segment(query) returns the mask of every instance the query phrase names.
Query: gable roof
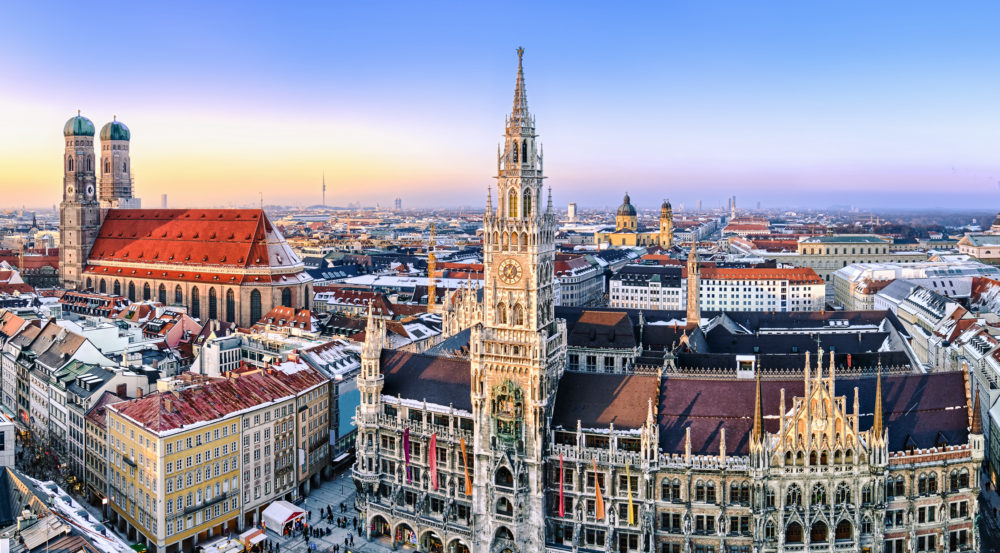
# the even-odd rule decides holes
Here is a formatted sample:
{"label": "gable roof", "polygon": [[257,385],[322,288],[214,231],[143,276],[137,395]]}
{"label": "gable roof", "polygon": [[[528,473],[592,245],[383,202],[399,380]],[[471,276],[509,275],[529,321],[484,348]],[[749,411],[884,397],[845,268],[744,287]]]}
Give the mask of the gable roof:
{"label": "gable roof", "polygon": [[111,209],[102,224],[90,253],[88,264],[98,264],[102,262],[149,262],[174,265],[207,266],[233,268],[259,268],[302,267],[302,263],[261,209],[224,209],[196,210],[174,209]]}

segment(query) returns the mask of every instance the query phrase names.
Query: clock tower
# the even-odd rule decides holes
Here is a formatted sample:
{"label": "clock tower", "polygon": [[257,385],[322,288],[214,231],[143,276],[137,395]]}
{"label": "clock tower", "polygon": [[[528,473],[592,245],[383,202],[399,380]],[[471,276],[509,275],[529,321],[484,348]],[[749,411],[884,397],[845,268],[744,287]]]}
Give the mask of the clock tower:
{"label": "clock tower", "polygon": [[95,128],[92,122],[78,113],[76,117],[70,119],[64,126],[65,149],[63,164],[64,173],[63,198],[60,204],[60,282],[66,289],[81,289],[86,287],[83,274],[91,248],[95,241],[100,227],[100,209],[97,197],[94,143]]}
{"label": "clock tower", "polygon": [[528,111],[522,63],[524,49],[518,49],[518,64],[513,109],[507,119],[503,145],[498,151],[496,183],[497,206],[489,194],[483,228],[484,286],[482,322],[471,329],[471,396],[475,422],[473,508],[474,551],[524,553],[544,550],[544,449],[556,388],[566,362],[565,322],[554,317],[554,277],[556,219],[549,194],[546,204],[542,205],[543,187],[542,157],[537,141],[534,118]]}

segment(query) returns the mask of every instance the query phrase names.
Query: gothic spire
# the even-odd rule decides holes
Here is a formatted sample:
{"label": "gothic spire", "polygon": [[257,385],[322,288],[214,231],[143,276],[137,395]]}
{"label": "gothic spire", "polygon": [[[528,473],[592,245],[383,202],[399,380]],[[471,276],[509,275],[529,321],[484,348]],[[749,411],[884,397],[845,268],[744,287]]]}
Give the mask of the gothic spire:
{"label": "gothic spire", "polygon": [[530,115],[528,110],[523,71],[523,57],[524,49],[520,46],[517,50],[518,58],[518,68],[516,80],[513,108],[510,120],[510,125],[511,129],[530,127]]}
{"label": "gothic spire", "polygon": [[877,439],[881,439],[883,432],[883,419],[882,396],[882,386],[881,367],[879,364],[876,389],[876,400],[874,410],[874,414],[873,433]]}
{"label": "gothic spire", "polygon": [[973,406],[973,410],[970,429],[970,433],[975,434],[982,434],[982,424],[980,412],[980,398],[979,391],[977,390]]}
{"label": "gothic spire", "polygon": [[763,436],[762,397],[761,390],[760,368],[758,365],[757,369],[756,380],[754,417],[751,440],[756,443],[761,443]]}

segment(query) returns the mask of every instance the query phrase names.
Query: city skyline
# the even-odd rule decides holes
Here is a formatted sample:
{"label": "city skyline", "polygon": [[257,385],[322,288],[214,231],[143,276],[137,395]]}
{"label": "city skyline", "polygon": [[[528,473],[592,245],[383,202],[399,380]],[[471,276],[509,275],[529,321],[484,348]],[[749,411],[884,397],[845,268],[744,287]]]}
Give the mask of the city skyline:
{"label": "city skyline", "polygon": [[[985,203],[1000,191],[997,161],[1000,113],[994,103],[1000,80],[991,74],[998,40],[988,30],[989,4],[963,10],[925,5],[865,7],[865,11],[778,4],[761,12],[733,3],[715,13],[686,5],[641,6],[625,14],[584,6],[569,11],[550,5],[532,9],[528,19],[516,3],[499,13],[462,5],[427,11],[400,5],[388,14],[361,7],[304,6],[293,14],[249,5],[235,12],[225,6],[109,9],[60,4],[55,23],[49,10],[14,5],[0,24],[0,45],[20,55],[0,60],[0,68],[17,85],[0,92],[0,111],[10,127],[0,137],[0,188],[13,206],[48,207],[58,201],[60,129],[78,108],[99,127],[116,115],[132,129],[136,193],[151,207],[166,192],[173,206],[253,204],[263,192],[265,204],[320,204],[322,173],[326,173],[328,204],[403,202],[405,206],[480,205],[493,177],[482,170],[495,164],[494,152],[480,145],[500,141],[492,114],[509,110],[510,54],[522,44],[533,76],[526,93],[539,110],[556,205],[576,201],[581,208],[617,205],[625,189],[639,208],[653,208],[666,196],[676,204],[716,206],[733,194],[747,206],[824,207],[834,205],[967,208]],[[79,29],[99,30],[111,20],[112,31],[71,57]]]}

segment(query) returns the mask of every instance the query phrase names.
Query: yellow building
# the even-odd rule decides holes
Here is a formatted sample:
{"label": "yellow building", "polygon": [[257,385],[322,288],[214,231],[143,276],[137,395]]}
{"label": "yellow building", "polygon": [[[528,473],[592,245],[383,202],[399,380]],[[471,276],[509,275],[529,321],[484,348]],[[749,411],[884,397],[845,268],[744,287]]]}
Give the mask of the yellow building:
{"label": "yellow building", "polygon": [[[289,371],[279,366],[265,370],[248,368],[231,371],[227,377],[213,378],[187,374],[171,384],[169,390],[107,406],[108,482],[110,521],[132,540],[144,543],[152,551],[193,551],[199,543],[227,532],[235,533],[251,522],[271,500],[297,498],[297,491],[288,491],[288,473],[299,476],[296,483],[308,490],[309,480],[318,481],[318,468],[329,463],[329,446],[317,443],[317,435],[328,436],[329,422],[318,407],[328,396],[329,381],[308,366],[290,363]],[[275,406],[290,401],[280,419],[288,424],[283,432],[242,421],[270,421],[281,412]],[[278,445],[279,438],[290,443],[289,435],[298,436],[299,456]],[[275,454],[291,463],[287,470],[262,470],[263,465],[275,466]],[[294,416],[293,409],[310,412],[308,417]]]}
{"label": "yellow building", "polygon": [[672,247],[674,243],[673,218],[671,203],[667,199],[662,203],[658,229],[646,229],[639,226],[638,221],[637,211],[630,201],[630,196],[626,193],[622,205],[617,209],[615,227],[614,231],[603,230],[595,233],[595,243],[600,244],[608,244],[612,246],[659,246],[665,249]]}

